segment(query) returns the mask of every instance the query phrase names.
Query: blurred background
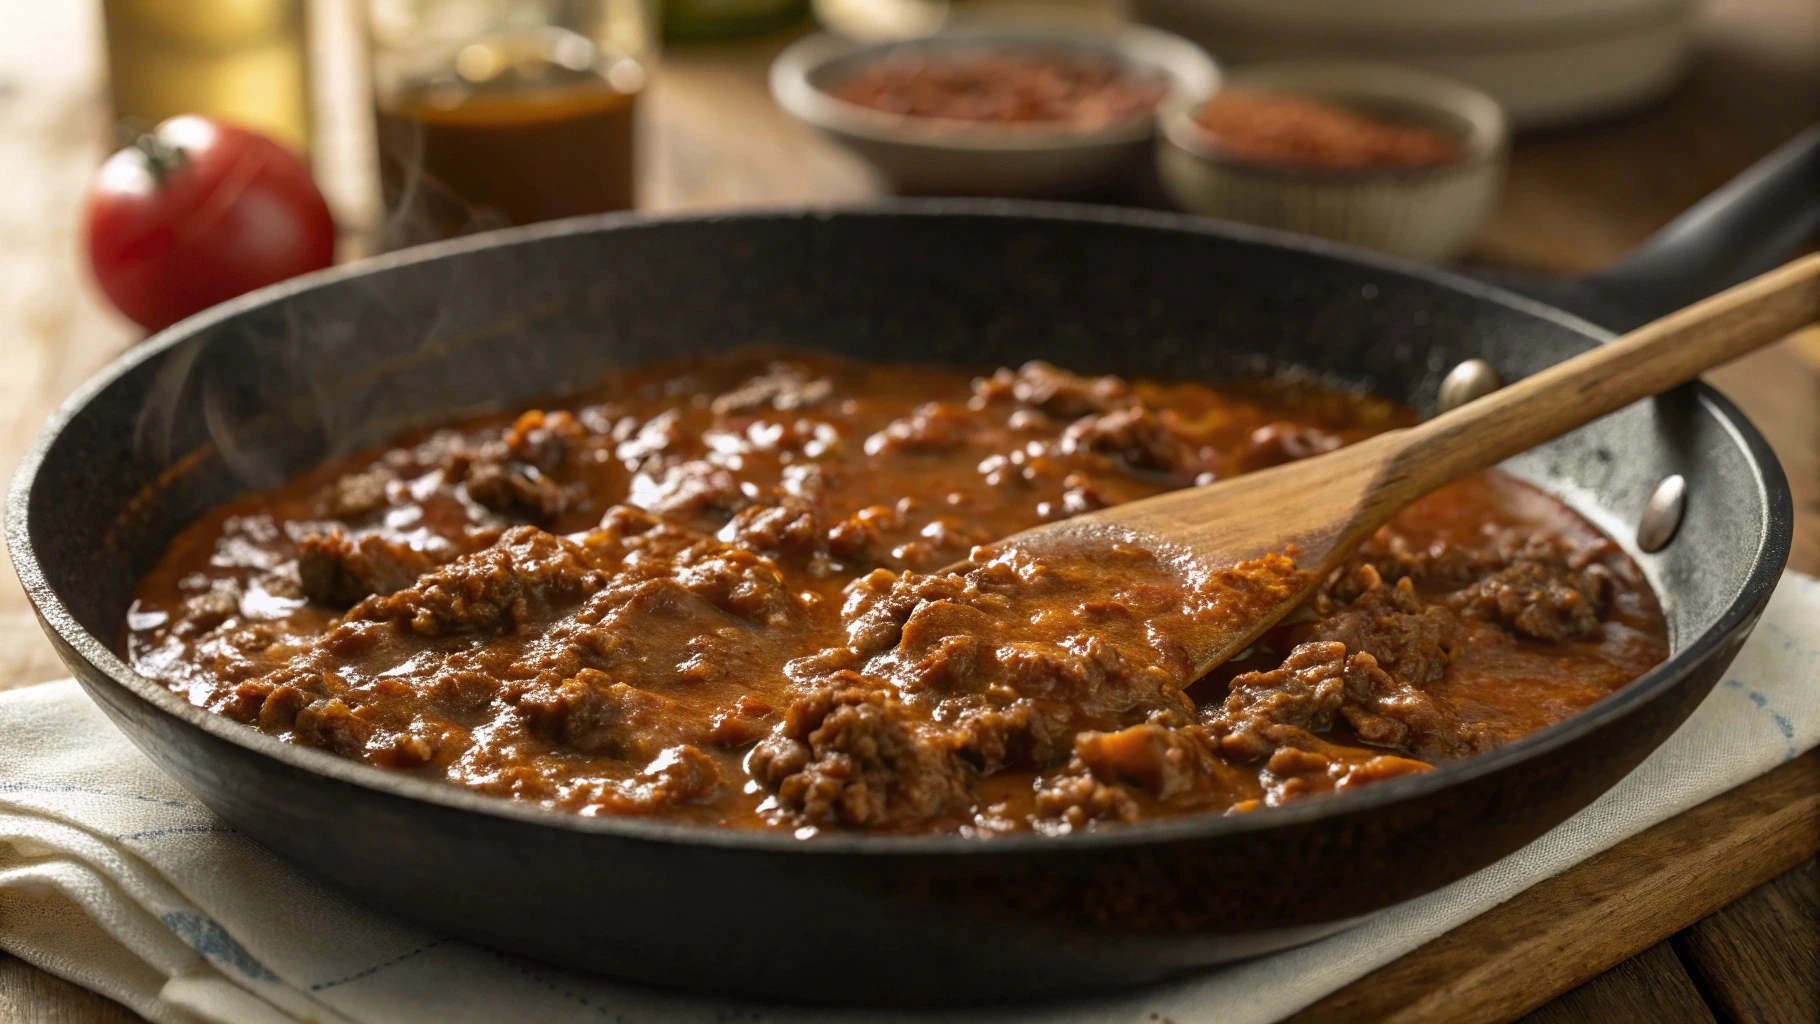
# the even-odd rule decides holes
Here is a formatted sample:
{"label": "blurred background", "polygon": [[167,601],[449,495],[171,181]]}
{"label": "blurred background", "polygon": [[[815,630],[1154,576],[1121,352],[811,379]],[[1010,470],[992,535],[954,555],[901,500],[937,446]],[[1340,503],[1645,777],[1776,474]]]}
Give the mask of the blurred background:
{"label": "blurred background", "polygon": [[[1079,31],[1102,44],[1133,22],[1162,28],[1219,63],[1230,89],[1261,64],[1363,62],[1421,70],[1494,99],[1516,134],[1509,173],[1468,238],[1448,247],[1475,260],[1573,270],[1606,264],[1672,214],[1820,115],[1820,6],[1809,0],[1150,0],[442,0],[82,0],[50,5],[4,0],[12,31],[0,45],[0,86],[9,146],[30,145],[54,130],[65,164],[31,169],[73,188],[107,149],[169,115],[196,111],[259,129],[308,154],[352,253],[515,221],[634,205],[652,211],[866,198],[889,191],[1027,192],[986,176],[906,189],[863,136],[891,135],[891,125],[854,125],[774,94],[778,53],[807,36],[848,49],[991,24],[1010,25],[1010,38]],[[1143,181],[1034,191],[1052,196],[1195,207]],[[1129,47],[1101,46],[1113,60],[1129,60]],[[1169,56],[1153,62],[1167,76],[1181,64]]]}

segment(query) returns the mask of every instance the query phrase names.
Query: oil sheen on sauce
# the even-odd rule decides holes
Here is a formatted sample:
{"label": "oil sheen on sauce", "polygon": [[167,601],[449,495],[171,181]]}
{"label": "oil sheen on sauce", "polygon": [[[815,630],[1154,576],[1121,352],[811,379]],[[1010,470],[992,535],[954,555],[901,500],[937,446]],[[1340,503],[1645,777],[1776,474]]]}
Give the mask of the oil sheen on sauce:
{"label": "oil sheen on sauce", "polygon": [[1564,505],[1506,474],[1473,476],[1407,509],[1244,654],[1196,682],[1181,637],[1295,582],[1299,569],[1281,555],[1192,580],[1127,544],[1058,555],[992,543],[1043,522],[1320,453],[1413,420],[1391,402],[1291,385],[1215,386],[1080,376],[1042,363],[978,374],[943,367],[866,365],[809,353],[755,349],[722,358],[619,372],[582,392],[519,412],[428,429],[214,510],[184,531],[142,583],[122,640],[132,664],[198,704],[284,739],[499,796],[584,815],[640,815],[721,827],[971,834],[1081,831],[1188,813],[1244,813],[1341,792],[1469,757],[1578,713],[1666,657],[1666,628],[1653,594],[1624,553]]}

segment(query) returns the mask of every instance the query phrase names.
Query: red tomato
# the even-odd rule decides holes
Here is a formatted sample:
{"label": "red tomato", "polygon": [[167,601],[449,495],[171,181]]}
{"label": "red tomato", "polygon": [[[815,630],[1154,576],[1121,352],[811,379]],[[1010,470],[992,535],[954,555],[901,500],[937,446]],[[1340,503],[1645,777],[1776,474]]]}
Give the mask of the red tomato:
{"label": "red tomato", "polygon": [[255,132],[186,114],[168,120],[104,162],[91,186],[86,211],[86,245],[93,273],[109,300],[125,315],[150,330],[158,330],[196,312],[256,288],[328,266],[333,256],[334,224],[304,162],[287,148]]}

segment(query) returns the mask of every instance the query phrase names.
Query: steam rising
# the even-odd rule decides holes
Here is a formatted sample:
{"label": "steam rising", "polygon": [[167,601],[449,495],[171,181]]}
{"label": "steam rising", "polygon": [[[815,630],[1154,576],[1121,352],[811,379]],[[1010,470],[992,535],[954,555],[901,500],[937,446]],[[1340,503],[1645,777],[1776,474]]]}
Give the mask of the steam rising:
{"label": "steam rising", "polygon": [[375,265],[366,273],[242,310],[175,345],[161,360],[142,400],[134,431],[135,452],[155,466],[172,467],[188,456],[216,457],[238,491],[271,487],[327,459],[348,455],[410,429],[520,402],[593,379],[622,360],[608,328],[582,329],[575,315],[576,298],[561,282],[574,279],[572,248],[546,243],[508,245],[393,266]]}

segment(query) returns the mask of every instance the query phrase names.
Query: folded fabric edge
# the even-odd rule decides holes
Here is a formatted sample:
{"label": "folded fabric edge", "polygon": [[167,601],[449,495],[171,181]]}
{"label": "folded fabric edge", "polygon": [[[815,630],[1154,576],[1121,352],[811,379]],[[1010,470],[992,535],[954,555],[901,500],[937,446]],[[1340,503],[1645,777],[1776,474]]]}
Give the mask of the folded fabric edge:
{"label": "folded fabric edge", "polygon": [[[34,854],[24,861],[0,857],[0,892],[26,901],[0,919],[0,946],[19,940],[40,955],[72,944],[80,948],[104,947],[107,955],[92,962],[108,968],[96,976],[142,974],[123,966],[131,961],[159,980],[160,999],[175,999],[209,1018],[229,1023],[300,1020],[293,1003],[304,1011],[301,1017],[320,1022],[342,1022],[345,1018],[275,978],[257,989],[212,963],[208,952],[182,926],[213,921],[186,901],[167,898],[154,907],[142,902],[147,894],[130,892],[110,871],[59,845],[54,826],[47,835],[29,836],[24,844],[16,844],[7,836],[0,836],[0,850],[28,846]],[[67,910],[82,920],[91,941],[68,943],[48,928],[33,928],[47,907],[68,921]],[[154,870],[147,866],[154,888],[164,885]],[[212,1016],[204,1011],[218,1005],[227,1009]],[[73,963],[83,965],[91,958],[74,958]],[[112,990],[96,989],[122,1001]],[[145,988],[142,977],[132,992]],[[92,988],[84,979],[68,979]]]}
{"label": "folded fabric edge", "polygon": [[0,889],[0,949],[43,971],[123,1005],[155,1024],[238,1023],[203,1016],[165,1001],[162,992],[170,979],[96,924],[81,907],[58,892],[32,895],[18,889]]}

